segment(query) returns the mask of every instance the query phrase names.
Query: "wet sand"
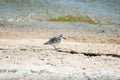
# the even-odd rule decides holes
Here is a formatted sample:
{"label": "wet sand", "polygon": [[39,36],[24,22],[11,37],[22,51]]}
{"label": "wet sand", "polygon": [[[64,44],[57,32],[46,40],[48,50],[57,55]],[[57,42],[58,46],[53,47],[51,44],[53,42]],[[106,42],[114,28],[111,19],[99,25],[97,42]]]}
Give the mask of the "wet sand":
{"label": "wet sand", "polygon": [[[92,34],[94,35],[83,33],[85,32],[80,32],[80,33],[82,34],[78,34],[79,32],[73,32],[75,31],[49,30],[46,34],[46,30],[44,29],[39,30],[35,29],[23,29],[1,28],[0,35],[0,80],[94,80],[92,79],[101,80],[119,80],[120,78],[120,47],[119,43],[120,37],[117,35],[109,35],[104,33],[100,34]],[[43,45],[43,43],[47,41],[53,35],[60,33],[60,31],[64,34],[67,39],[68,40],[64,40],[61,44],[57,46],[58,50],[56,52],[52,46]]]}
{"label": "wet sand", "polygon": [[110,32],[108,31],[107,33],[107,31],[93,32],[86,31],[75,28],[66,29],[68,28],[63,29],[57,28],[49,29],[51,28],[31,28],[33,27],[27,28],[19,28],[11,27],[13,28],[9,27],[11,28],[5,27],[1,27],[0,30],[0,39],[48,39],[58,34],[63,34],[67,39],[67,41],[77,42],[84,43],[100,43],[115,44],[120,44],[120,33],[118,29],[118,31]]}

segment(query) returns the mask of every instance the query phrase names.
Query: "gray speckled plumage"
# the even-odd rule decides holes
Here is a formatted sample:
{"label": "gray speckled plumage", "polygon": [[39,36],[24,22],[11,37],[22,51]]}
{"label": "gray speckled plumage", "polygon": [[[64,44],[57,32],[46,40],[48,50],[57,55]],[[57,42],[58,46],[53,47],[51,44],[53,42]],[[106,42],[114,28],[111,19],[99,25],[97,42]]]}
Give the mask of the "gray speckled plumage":
{"label": "gray speckled plumage", "polygon": [[57,44],[61,42],[62,38],[62,34],[59,35],[52,38],[48,41],[45,43],[44,44],[44,45],[48,45]]}
{"label": "gray speckled plumage", "polygon": [[54,46],[58,44],[63,40],[61,39],[65,39],[62,35],[62,34],[59,35],[52,38],[48,41],[45,43],[43,44],[46,45],[52,45],[55,49],[56,50],[58,49]]}

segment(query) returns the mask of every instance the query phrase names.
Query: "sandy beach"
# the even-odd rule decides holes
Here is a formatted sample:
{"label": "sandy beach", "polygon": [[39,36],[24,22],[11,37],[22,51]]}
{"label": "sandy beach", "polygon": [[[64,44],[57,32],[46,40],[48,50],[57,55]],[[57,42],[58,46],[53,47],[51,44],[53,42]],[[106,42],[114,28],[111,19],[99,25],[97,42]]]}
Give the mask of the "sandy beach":
{"label": "sandy beach", "polygon": [[[0,0],[0,80],[120,80],[120,0]],[[49,45],[45,45],[43,44],[53,37],[62,34],[66,38],[60,44],[56,46],[57,50],[55,50],[53,46]]]}
{"label": "sandy beach", "polygon": [[[120,80],[120,47],[119,42],[120,44],[120,39],[119,35],[112,34],[114,35],[104,33],[100,34],[93,34],[93,35],[80,32],[82,34],[78,36],[78,32],[70,31],[72,32],[68,31],[58,30],[60,31],[54,30],[50,30],[48,31],[44,29],[27,29],[7,28],[0,28],[0,76],[0,80]],[[49,38],[54,36],[55,34],[59,34],[61,31],[67,39],[57,46],[58,50],[59,51],[54,50],[53,46],[45,45],[43,45]]]}

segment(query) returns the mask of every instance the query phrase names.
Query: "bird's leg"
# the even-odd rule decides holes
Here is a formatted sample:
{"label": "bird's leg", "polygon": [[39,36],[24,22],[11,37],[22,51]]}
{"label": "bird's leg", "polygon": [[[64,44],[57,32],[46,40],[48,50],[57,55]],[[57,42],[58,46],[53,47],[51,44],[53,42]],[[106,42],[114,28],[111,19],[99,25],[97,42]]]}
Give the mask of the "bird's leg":
{"label": "bird's leg", "polygon": [[55,49],[57,52],[57,48],[54,46],[53,46]]}

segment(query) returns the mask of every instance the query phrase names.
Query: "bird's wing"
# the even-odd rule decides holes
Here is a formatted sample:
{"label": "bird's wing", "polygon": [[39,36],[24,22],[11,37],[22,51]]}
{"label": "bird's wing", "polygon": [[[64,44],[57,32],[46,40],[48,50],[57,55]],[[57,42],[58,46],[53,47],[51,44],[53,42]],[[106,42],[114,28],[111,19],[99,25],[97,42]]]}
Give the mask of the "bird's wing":
{"label": "bird's wing", "polygon": [[51,44],[56,42],[57,39],[58,38],[54,37],[52,38],[48,41],[45,43],[43,44]]}

